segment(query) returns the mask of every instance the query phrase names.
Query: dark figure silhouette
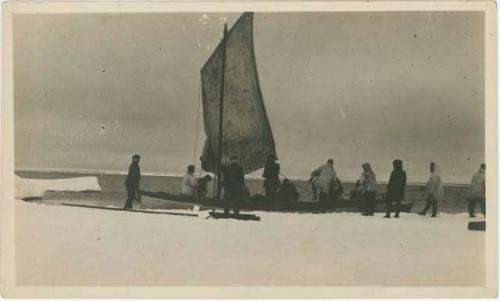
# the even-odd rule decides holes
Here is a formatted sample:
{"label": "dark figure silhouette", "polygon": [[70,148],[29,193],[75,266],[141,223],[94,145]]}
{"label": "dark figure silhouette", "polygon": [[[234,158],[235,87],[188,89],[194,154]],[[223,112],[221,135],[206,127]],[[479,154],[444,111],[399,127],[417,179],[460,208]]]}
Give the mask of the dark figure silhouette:
{"label": "dark figure silhouette", "polygon": [[223,185],[225,193],[224,196],[225,204],[224,213],[228,215],[230,210],[232,207],[235,214],[239,214],[239,209],[245,183],[244,178],[243,168],[238,164],[238,156],[231,156],[231,164],[223,169]]}
{"label": "dark figure silhouette", "polygon": [[141,156],[136,154],[132,158],[132,162],[129,168],[129,171],[126,179],[124,183],[126,187],[127,191],[127,198],[125,204],[124,209],[132,209],[134,200],[141,201],[140,192],[139,186],[141,177],[139,164]]}
{"label": "dark figure silhouette", "polygon": [[208,192],[208,181],[209,183],[212,179],[213,178],[209,175],[207,175],[202,178],[200,178],[197,182],[197,197],[201,198],[205,198]]}
{"label": "dark figure silhouette", "polygon": [[280,187],[280,189],[278,193],[278,197],[279,201],[284,202],[298,201],[299,195],[295,187],[286,177]]}
{"label": "dark figure silhouette", "polygon": [[387,186],[386,207],[386,213],[385,218],[391,218],[390,213],[394,203],[395,204],[394,209],[395,213],[394,217],[399,218],[401,207],[401,202],[404,200],[405,188],[407,182],[407,178],[406,173],[403,169],[403,163],[400,159],[393,160],[393,170],[390,177],[389,182]]}
{"label": "dark figure silhouette", "polygon": [[263,174],[264,182],[265,193],[266,199],[270,202],[276,200],[277,195],[280,184],[279,176],[280,170],[280,165],[274,161],[278,159],[273,155],[268,155],[267,162],[264,168]]}

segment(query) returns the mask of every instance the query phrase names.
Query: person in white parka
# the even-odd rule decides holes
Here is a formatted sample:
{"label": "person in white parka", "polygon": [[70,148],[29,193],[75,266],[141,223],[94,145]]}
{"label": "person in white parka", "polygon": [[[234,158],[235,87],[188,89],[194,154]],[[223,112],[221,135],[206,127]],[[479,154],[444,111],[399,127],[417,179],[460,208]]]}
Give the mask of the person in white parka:
{"label": "person in white parka", "polygon": [[439,167],[437,163],[431,161],[430,166],[430,170],[431,174],[425,186],[426,205],[422,212],[417,213],[424,216],[432,205],[432,213],[431,217],[436,217],[437,213],[438,206],[438,202],[443,199],[443,190],[442,185],[441,178],[439,174]]}

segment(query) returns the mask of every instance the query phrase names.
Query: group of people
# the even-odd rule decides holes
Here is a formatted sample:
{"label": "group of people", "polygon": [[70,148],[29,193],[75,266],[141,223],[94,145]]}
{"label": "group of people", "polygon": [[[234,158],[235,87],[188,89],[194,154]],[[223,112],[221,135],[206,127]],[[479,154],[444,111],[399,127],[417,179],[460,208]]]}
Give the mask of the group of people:
{"label": "group of people", "polygon": [[[230,164],[222,168],[222,186],[224,190],[224,210],[227,214],[232,207],[235,214],[239,213],[241,199],[250,194],[245,186],[244,171],[238,160],[238,156],[234,155],[230,157]],[[312,185],[313,199],[323,203],[339,199],[343,193],[343,186],[335,171],[333,159],[328,159],[326,163],[313,170],[310,175],[309,181]],[[281,183],[280,178],[280,165],[275,161],[279,160],[273,155],[269,155],[263,171],[265,197],[269,202],[280,201],[298,201],[299,195],[294,185],[286,177]],[[403,160],[396,159],[392,162],[393,168],[387,186],[387,190],[385,195],[386,211],[385,217],[390,219],[392,210],[395,218],[400,218],[401,204],[404,199],[407,182],[407,175],[403,168]],[[351,194],[351,199],[360,199],[363,205],[362,214],[366,216],[374,216],[374,207],[376,203],[377,187],[376,175],[372,168],[370,163],[366,162],[362,166],[363,171]],[[432,208],[431,218],[437,215],[439,201],[443,199],[443,189],[438,164],[430,162],[430,175],[424,187],[426,206],[419,214],[425,216],[428,210]],[[485,204],[485,164],[481,164],[478,171],[472,178],[466,198],[470,217],[475,217],[475,206],[479,203],[482,215],[486,215]],[[198,179],[194,176],[195,166],[189,165],[181,183],[181,194],[188,197],[205,198],[208,191],[208,184],[212,179],[210,174]],[[136,154],[132,156],[132,160],[127,177],[124,183],[127,189],[127,197],[124,208],[129,209],[133,207],[134,200],[142,204],[139,186],[141,177],[139,164],[141,156]]]}
{"label": "group of people", "polygon": [[[309,180],[312,184],[313,194],[313,200],[316,200],[318,190],[319,192],[319,201],[333,201],[337,199],[341,196],[343,191],[342,184],[336,174],[333,164],[333,159],[328,159],[327,163],[312,171]],[[385,195],[386,211],[385,218],[391,218],[391,211],[394,211],[394,217],[399,218],[401,210],[401,204],[405,197],[405,190],[407,182],[407,175],[403,168],[403,164],[402,160],[397,159],[392,162],[393,168],[387,186],[387,190]],[[351,200],[359,198],[363,205],[363,216],[374,216],[374,207],[376,203],[376,197],[377,193],[376,184],[376,176],[370,164],[367,162],[362,165],[363,172],[355,184],[355,188],[351,193]],[[438,164],[432,161],[429,166],[430,170],[430,175],[424,187],[426,204],[423,210],[417,214],[424,216],[432,206],[431,218],[437,216],[439,200],[443,200],[443,189]],[[486,215],[485,206],[485,164],[481,164],[479,171],[473,177],[470,184],[466,199],[468,203],[469,217],[475,217],[475,207],[478,202],[483,215]]]}
{"label": "group of people", "polygon": [[[243,168],[239,163],[238,157],[235,155],[230,156],[230,164],[222,168],[222,186],[224,190],[224,213],[228,215],[231,207],[235,214],[239,214],[242,199],[249,197],[249,192],[245,185],[244,172]],[[273,156],[269,156],[264,172],[265,177],[264,186],[266,189],[266,195],[270,198],[290,196],[295,188],[286,178],[280,187],[279,175],[279,165],[275,162],[277,158]],[[200,184],[200,180],[205,179],[209,179],[208,176],[196,181],[194,177],[194,166],[190,165],[188,168],[188,173],[185,175],[181,184],[181,191],[183,195],[192,196],[196,196],[195,191],[198,192],[197,197],[205,196],[207,192],[206,182]],[[200,192],[200,185],[203,185],[202,195]],[[296,199],[298,199],[298,194],[295,189]],[[279,186],[280,188],[278,192],[277,190]]]}
{"label": "group of people", "polygon": [[[343,193],[343,186],[335,171],[333,159],[328,159],[326,163],[313,170],[310,175],[309,182],[312,183],[313,200],[317,200],[321,203],[323,202],[334,201],[340,198]],[[360,199],[363,205],[363,215],[367,216],[374,215],[374,207],[376,203],[376,176],[371,167],[369,162],[362,164],[363,173],[355,185],[355,189],[351,193],[351,199]],[[396,213],[395,217],[399,217],[400,206],[402,198],[404,198],[404,188],[406,184],[406,174],[402,169],[402,160],[395,160],[393,163],[395,169],[391,175],[391,179],[388,186],[387,211],[386,217],[390,217],[390,209],[394,200],[396,203]]]}

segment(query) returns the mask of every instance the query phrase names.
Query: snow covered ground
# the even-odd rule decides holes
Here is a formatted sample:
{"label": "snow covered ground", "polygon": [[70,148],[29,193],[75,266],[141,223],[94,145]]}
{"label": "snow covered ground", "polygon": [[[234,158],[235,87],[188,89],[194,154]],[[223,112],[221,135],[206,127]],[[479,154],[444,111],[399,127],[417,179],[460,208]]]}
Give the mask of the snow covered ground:
{"label": "snow covered ground", "polygon": [[352,213],[314,214],[269,213],[258,212],[261,222],[205,219],[207,212],[201,212],[199,217],[172,216],[46,205],[16,200],[16,279],[19,286],[482,286],[484,282],[485,233],[467,230],[468,217],[464,214],[452,215],[441,214],[438,218],[422,217],[414,214],[404,215],[399,219],[383,219],[382,215],[367,217]]}

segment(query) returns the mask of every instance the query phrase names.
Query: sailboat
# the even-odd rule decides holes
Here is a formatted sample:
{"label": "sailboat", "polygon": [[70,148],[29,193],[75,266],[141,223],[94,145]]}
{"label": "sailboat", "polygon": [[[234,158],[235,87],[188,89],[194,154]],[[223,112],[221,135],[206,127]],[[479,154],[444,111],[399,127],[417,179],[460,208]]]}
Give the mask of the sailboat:
{"label": "sailboat", "polygon": [[[254,50],[253,31],[253,12],[244,12],[229,31],[225,23],[223,34],[223,38],[200,70],[204,126],[206,137],[201,158],[201,167],[206,172],[214,173],[216,177],[216,183],[215,195],[213,199],[196,200],[187,200],[183,197],[166,193],[156,194],[149,193],[150,196],[169,200],[195,202],[202,205],[221,207],[222,189],[221,175],[223,166],[229,164],[229,159],[233,154],[239,157],[239,163],[246,174],[259,169],[264,166],[269,155],[277,156],[273,135],[267,115],[259,82]],[[323,204],[295,201],[275,206],[274,210],[292,211],[303,210],[327,210],[342,207],[361,207],[360,201],[350,201],[333,204]],[[264,210],[269,210],[269,202],[261,198],[250,198],[241,204],[241,209]],[[143,194],[148,195],[144,190]]]}
{"label": "sailboat", "polygon": [[266,158],[270,155],[276,156],[275,143],[267,115],[260,87],[254,51],[253,34],[253,12],[244,12],[228,32],[226,23],[224,29],[223,38],[201,69],[203,115],[206,138],[201,159],[201,166],[204,171],[216,174],[216,199],[221,200],[221,171],[223,166],[228,164],[230,156],[234,155],[238,156],[240,164],[246,174],[261,168],[266,164]]}

